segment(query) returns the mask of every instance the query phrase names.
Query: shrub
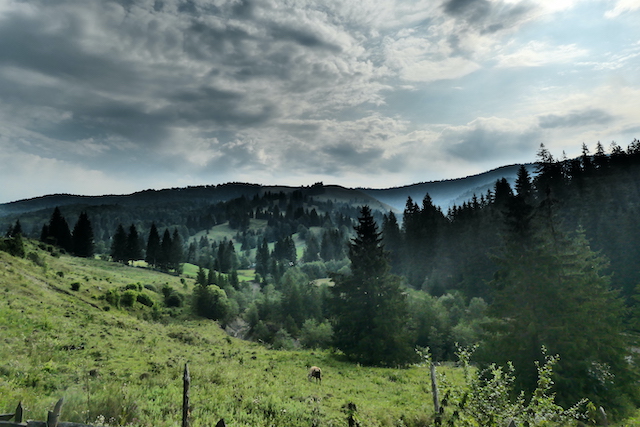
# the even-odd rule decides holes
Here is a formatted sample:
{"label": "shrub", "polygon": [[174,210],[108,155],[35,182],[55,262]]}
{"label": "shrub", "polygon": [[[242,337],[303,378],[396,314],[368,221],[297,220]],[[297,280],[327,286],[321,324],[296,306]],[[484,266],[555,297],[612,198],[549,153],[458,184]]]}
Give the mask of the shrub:
{"label": "shrub", "polygon": [[182,307],[183,303],[183,300],[181,295],[177,293],[174,292],[167,297],[165,297],[165,305],[168,307]]}
{"label": "shrub", "polygon": [[[593,406],[587,399],[583,399],[567,410],[555,403],[555,395],[552,390],[552,382],[553,367],[559,360],[558,356],[549,356],[543,346],[542,351],[545,358],[543,363],[535,362],[538,374],[537,388],[527,403],[523,391],[517,394],[514,389],[514,367],[509,363],[506,369],[492,364],[486,371],[480,372],[472,370],[469,363],[473,349],[459,349],[457,354],[464,372],[464,385],[461,389],[457,387],[449,387],[443,398],[440,414],[442,425],[469,426],[503,426],[513,419],[516,424],[534,427],[575,425],[577,421],[589,421],[588,407]],[[424,353],[420,353],[430,363],[430,357]]]}
{"label": "shrub", "polygon": [[158,292],[156,286],[152,284],[146,284],[145,283],[144,288],[152,292],[156,293]]}
{"label": "shrub", "polygon": [[46,267],[46,262],[35,252],[30,252],[27,254],[27,258],[35,264],[41,267]]}
{"label": "shrub", "polygon": [[79,291],[80,289],[80,282],[75,282],[71,284],[71,290],[74,291]]}
{"label": "shrub", "polygon": [[108,291],[107,291],[105,295],[105,300],[111,305],[115,307],[119,307],[120,305],[120,294],[117,289],[112,289]]}
{"label": "shrub", "polygon": [[127,289],[124,293],[123,292],[120,298],[120,304],[125,307],[132,307],[137,300],[138,292],[135,291],[131,289]]}
{"label": "shrub", "polygon": [[14,237],[10,238],[0,238],[0,250],[4,251],[14,256],[24,258],[25,254],[24,246],[22,238],[20,234],[19,234]]}
{"label": "shrub", "polygon": [[306,348],[314,349],[315,348],[326,348],[330,347],[332,341],[333,333],[331,325],[327,321],[319,323],[314,319],[306,319],[302,327],[300,333],[300,343]]}
{"label": "shrub", "polygon": [[153,307],[154,303],[150,296],[145,293],[138,293],[136,299],[138,302],[148,307]]}

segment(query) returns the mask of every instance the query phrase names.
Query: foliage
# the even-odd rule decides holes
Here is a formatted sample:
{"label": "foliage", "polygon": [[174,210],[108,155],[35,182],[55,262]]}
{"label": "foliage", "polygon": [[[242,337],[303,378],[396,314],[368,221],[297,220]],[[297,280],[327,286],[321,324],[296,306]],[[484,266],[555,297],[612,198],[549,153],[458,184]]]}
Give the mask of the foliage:
{"label": "foliage", "polygon": [[74,255],[82,257],[93,257],[95,253],[94,236],[91,221],[90,221],[86,212],[81,212],[75,225],[72,234],[72,243]]}
{"label": "foliage", "polygon": [[551,201],[547,200],[536,211],[536,215],[525,230],[510,224],[497,260],[500,267],[492,283],[495,293],[491,311],[500,321],[495,323],[483,352],[483,360],[504,363],[511,360],[514,364],[518,386],[530,394],[536,387],[536,372],[529,368],[536,361],[542,362],[544,356],[539,350],[543,345],[562,357],[554,376],[559,401],[564,404],[586,396],[595,403],[613,411],[627,411],[629,401],[637,401],[638,394],[633,385],[636,375],[626,359],[628,344],[623,334],[624,304],[610,288],[608,277],[601,274],[605,261],[591,250],[583,234],[579,232],[574,238],[562,232],[554,217]]}
{"label": "foliage", "polygon": [[377,365],[395,365],[408,363],[413,356],[406,327],[406,315],[407,309],[406,298],[401,287],[399,277],[390,274],[386,254],[381,243],[381,236],[369,208],[365,206],[361,210],[359,224],[355,227],[356,235],[349,247],[349,257],[351,261],[351,275],[333,275],[335,284],[331,289],[332,295],[333,325],[335,346],[351,360],[366,364]]}
{"label": "foliage", "polygon": [[537,385],[528,402],[524,392],[516,393],[514,388],[516,383],[515,370],[511,362],[504,367],[492,364],[483,371],[479,372],[471,367],[470,359],[475,348],[468,349],[460,348],[457,353],[464,373],[464,385],[460,387],[444,383],[447,390],[442,400],[442,412],[438,418],[441,425],[460,427],[498,427],[505,426],[512,420],[519,426],[543,427],[576,425],[578,421],[585,421],[589,419],[587,408],[591,406],[587,399],[582,399],[567,409],[555,403],[555,395],[552,390],[553,382],[553,368],[558,362],[558,356],[549,356],[544,346],[541,352],[544,358],[542,363],[535,362],[537,373]]}
{"label": "foliage", "polygon": [[4,238],[0,237],[0,250],[8,253],[11,255],[19,257],[24,257],[25,255],[24,243],[23,242],[22,235],[19,233],[10,237]]}

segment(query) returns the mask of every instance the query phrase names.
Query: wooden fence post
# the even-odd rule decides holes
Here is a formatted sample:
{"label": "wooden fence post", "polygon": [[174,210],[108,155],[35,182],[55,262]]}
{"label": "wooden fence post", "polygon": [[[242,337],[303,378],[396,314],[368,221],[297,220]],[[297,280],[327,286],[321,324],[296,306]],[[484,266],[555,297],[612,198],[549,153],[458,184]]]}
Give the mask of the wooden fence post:
{"label": "wooden fence post", "polygon": [[185,364],[183,380],[183,402],[182,423],[182,427],[189,427],[189,416],[190,415],[189,402],[190,375],[189,373],[188,364]]}
{"label": "wooden fence post", "polygon": [[435,364],[432,362],[430,366],[431,380],[432,392],[434,408],[436,425],[440,425],[441,423],[440,403],[437,385],[436,371]]}
{"label": "wooden fence post", "polygon": [[63,398],[60,398],[56,404],[53,411],[49,411],[48,413],[47,420],[47,427],[57,427],[57,426],[61,412],[61,408],[64,400]]}
{"label": "wooden fence post", "polygon": [[23,419],[23,409],[21,400],[16,408],[16,410],[14,416],[14,421],[17,423],[22,423]]}

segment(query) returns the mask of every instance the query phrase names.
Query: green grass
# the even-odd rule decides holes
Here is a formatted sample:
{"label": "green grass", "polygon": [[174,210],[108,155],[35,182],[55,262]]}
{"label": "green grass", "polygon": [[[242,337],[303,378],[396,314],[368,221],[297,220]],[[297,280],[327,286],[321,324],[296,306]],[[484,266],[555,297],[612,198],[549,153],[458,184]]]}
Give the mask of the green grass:
{"label": "green grass", "polygon": [[[256,344],[228,337],[215,322],[198,319],[162,307],[162,287],[167,285],[186,295],[191,292],[193,281],[145,269],[100,261],[52,255],[29,244],[28,252],[36,253],[44,267],[26,259],[16,259],[0,251],[0,412],[12,412],[19,401],[23,402],[26,418],[43,420],[58,398],[65,397],[62,420],[95,423],[103,418],[107,423],[149,426],[176,426],[180,423],[183,367],[188,362],[191,373],[192,426],[214,425],[221,417],[231,426],[346,426],[346,414],[342,406],[350,402],[357,404],[359,421],[368,426],[425,426],[431,414],[431,401],[428,371],[424,366],[401,369],[366,368],[348,363],[328,351],[273,351]],[[156,310],[137,303],[126,309],[110,307],[102,297],[108,290],[121,288],[135,284],[156,303]],[[321,366],[324,376],[322,385],[307,381],[306,374],[310,365]],[[454,368],[442,368],[453,378],[460,374]],[[79,291],[70,290],[73,283],[80,283]],[[252,278],[250,272],[242,271],[240,277]]]}

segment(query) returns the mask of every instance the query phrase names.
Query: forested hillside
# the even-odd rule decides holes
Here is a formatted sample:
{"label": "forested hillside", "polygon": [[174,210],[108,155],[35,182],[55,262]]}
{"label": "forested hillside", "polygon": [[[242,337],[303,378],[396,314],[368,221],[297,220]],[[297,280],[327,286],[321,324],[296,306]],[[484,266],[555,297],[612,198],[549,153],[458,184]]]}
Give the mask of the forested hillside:
{"label": "forested hillside", "polygon": [[[497,179],[490,188],[445,211],[426,193],[417,201],[408,196],[402,215],[365,195],[318,184],[310,187],[261,192],[212,203],[205,198],[187,205],[174,197],[164,203],[158,198],[152,204],[95,206],[73,205],[12,217],[1,248],[17,256],[25,257],[22,240],[25,235],[80,257],[98,257],[122,264],[140,266],[176,276],[187,274],[196,281],[190,299],[169,290],[162,296],[165,307],[218,321],[232,335],[277,349],[332,348],[348,360],[368,365],[403,366],[418,361],[414,348],[426,348],[436,361],[456,360],[456,345],[475,349],[475,360],[482,366],[513,363],[516,385],[529,397],[538,385],[536,363],[543,364],[549,354],[561,357],[553,377],[558,400],[565,408],[585,397],[622,417],[640,403],[634,360],[639,309],[638,303],[640,227],[635,220],[640,213],[640,141],[634,140],[625,150],[613,143],[607,153],[600,143],[592,155],[585,145],[579,159],[557,159],[541,145],[535,167],[518,166],[515,180]],[[123,298],[133,298],[129,289],[103,295],[108,305],[118,307]]]}

